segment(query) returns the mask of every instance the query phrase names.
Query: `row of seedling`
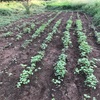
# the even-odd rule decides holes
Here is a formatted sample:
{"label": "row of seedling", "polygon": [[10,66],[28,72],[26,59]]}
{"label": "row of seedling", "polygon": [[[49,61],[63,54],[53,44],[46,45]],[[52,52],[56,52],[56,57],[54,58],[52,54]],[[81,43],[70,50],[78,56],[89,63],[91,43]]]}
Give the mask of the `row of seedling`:
{"label": "row of seedling", "polygon": [[[36,25],[37,24],[43,23],[43,22],[45,19],[46,18],[42,19],[41,21],[38,21],[38,23],[34,24],[35,23],[36,19],[34,19],[34,23],[33,24],[33,20],[32,22],[23,23],[21,27],[23,28],[22,32],[20,32],[20,33],[16,35],[16,40],[20,40],[24,34],[28,34],[32,32],[32,29],[33,31]],[[50,14],[51,16],[53,15],[51,14]]]}
{"label": "row of seedling", "polygon": [[[25,22],[22,24],[21,22],[21,25],[16,25],[16,28],[15,26],[13,30],[16,29],[14,30],[19,32],[16,36],[16,40],[20,40],[24,34],[28,34],[32,32],[31,31],[35,28],[36,25],[34,24],[36,20],[37,20],[41,17],[40,16],[36,18],[30,22]],[[0,37],[9,37],[13,35],[15,33],[10,31],[9,31],[7,32],[2,34]],[[45,19],[46,17],[40,21],[38,21],[38,24],[42,23]],[[52,16],[54,14],[52,13],[49,15]],[[19,31],[22,29],[22,32]],[[47,17],[49,18],[48,15]],[[42,16],[44,16],[43,14]]]}
{"label": "row of seedling", "polygon": [[79,74],[80,73],[85,74],[86,75],[85,84],[87,86],[95,89],[98,81],[97,80],[95,75],[94,74],[94,69],[95,63],[91,60],[89,60],[88,55],[89,54],[92,52],[92,48],[91,47],[88,43],[87,41],[87,37],[83,31],[82,33],[83,28],[82,27],[82,21],[79,19],[77,19],[76,22],[76,27],[78,28],[76,28],[78,40],[79,47],[80,53],[80,58],[78,60],[78,65],[79,67],[75,69],[75,72]]}
{"label": "row of seedling", "polygon": [[24,42],[21,47],[26,48],[31,42],[32,44],[32,41],[38,37],[40,37],[42,35],[41,32],[42,34],[47,27],[47,25],[48,27],[50,23],[55,19],[56,19],[57,15],[58,17],[60,13],[57,13],[56,16],[52,17],[54,18],[49,19],[47,23],[42,24],[32,35],[30,39],[24,41]]}
{"label": "row of seedling", "polygon": [[68,50],[68,48],[71,44],[72,45],[71,39],[70,36],[70,32],[69,32],[73,22],[72,19],[72,17],[69,17],[71,18],[67,21],[66,30],[64,33],[64,34],[62,38],[63,45],[64,47],[62,49],[61,53],[58,58],[58,60],[55,64],[54,68],[54,72],[55,78],[52,79],[52,81],[55,85],[60,86],[61,82],[63,82],[63,80],[67,72],[66,68],[67,62],[67,57],[66,50]]}
{"label": "row of seedling", "polygon": [[[33,25],[34,23],[33,22],[24,22],[24,23],[22,22],[21,25],[18,24],[18,25],[16,25],[16,27],[13,28],[13,30],[18,31],[19,32],[21,28],[23,28],[22,32],[20,32],[18,35],[16,35],[16,40],[22,37],[23,34],[28,32],[29,33],[31,31],[31,27],[33,29],[33,27],[34,25]],[[14,34],[14,32],[8,31],[8,32],[2,34],[2,37],[9,37],[12,36]],[[27,28],[26,26],[31,24],[30,28]],[[11,30],[11,28],[10,29]],[[34,20],[35,21],[35,20]],[[22,23],[23,23],[23,24]],[[31,23],[32,23],[32,24]],[[24,28],[23,27],[24,27]]]}
{"label": "row of seedling", "polygon": [[[17,88],[21,87],[22,84],[28,84],[30,81],[29,77],[34,74],[34,72],[36,68],[36,64],[42,60],[45,54],[45,50],[48,46],[48,42],[49,44],[51,40],[52,40],[53,36],[55,33],[55,31],[52,31],[52,32],[48,34],[48,35],[41,45],[40,47],[41,49],[38,53],[38,54],[32,57],[31,58],[30,64],[31,62],[30,66],[25,65],[26,68],[24,69],[20,75],[20,79],[18,83],[17,84]],[[54,30],[56,26],[56,33],[58,31],[57,26],[58,28],[61,23],[61,19],[59,20],[58,20],[53,28]]]}
{"label": "row of seedling", "polygon": [[23,28],[23,32],[20,32],[20,33],[16,35],[16,40],[18,40],[22,39],[22,38],[24,34],[28,34],[31,33],[31,29],[32,31],[35,27],[35,24],[33,23],[29,26],[31,27],[27,27]]}

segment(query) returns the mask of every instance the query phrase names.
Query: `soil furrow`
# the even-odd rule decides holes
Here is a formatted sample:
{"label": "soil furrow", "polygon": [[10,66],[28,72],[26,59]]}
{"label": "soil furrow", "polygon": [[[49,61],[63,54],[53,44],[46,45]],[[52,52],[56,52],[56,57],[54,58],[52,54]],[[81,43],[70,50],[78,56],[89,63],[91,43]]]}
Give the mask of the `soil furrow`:
{"label": "soil furrow", "polygon": [[[57,100],[68,100],[65,98],[67,98],[65,94],[66,89],[64,87],[63,89],[63,84],[65,83],[62,83],[61,87],[57,88],[52,82],[50,86],[51,90],[50,88],[51,94],[52,99],[54,94],[54,98]],[[60,35],[60,44],[61,42],[62,44],[61,43],[62,46],[60,49],[64,48],[63,47],[63,44],[61,38],[62,38],[63,34],[63,33],[65,30],[67,20],[70,18],[71,14],[71,13],[72,12],[68,13],[64,16],[63,17],[62,27],[61,25],[59,29],[62,31],[61,32],[59,35]],[[51,75],[51,79],[50,79],[51,81],[54,76],[53,73],[54,73],[54,69],[53,67],[53,71]],[[56,59],[55,62],[58,60],[58,56],[59,56],[61,52],[60,50],[59,54]],[[63,26],[63,30],[62,28]],[[61,28],[62,29],[60,29],[60,28]],[[59,46],[60,46],[60,45],[59,44]],[[55,63],[54,62],[54,64],[55,64]]]}

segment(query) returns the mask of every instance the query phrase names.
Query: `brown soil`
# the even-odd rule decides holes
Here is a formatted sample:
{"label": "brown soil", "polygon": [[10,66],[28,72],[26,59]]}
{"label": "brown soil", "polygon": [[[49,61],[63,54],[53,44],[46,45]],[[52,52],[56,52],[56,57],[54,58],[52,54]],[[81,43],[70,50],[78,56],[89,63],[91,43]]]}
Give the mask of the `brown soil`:
{"label": "brown soil", "polygon": [[[67,20],[69,19],[72,14],[72,12],[62,12],[56,19],[51,22],[49,26],[45,29],[41,36],[33,40],[33,41],[26,49],[22,49],[21,46],[23,42],[27,39],[29,39],[31,35],[35,32],[36,29],[44,23],[48,21],[48,20],[56,15],[56,13],[50,12],[48,12],[28,18],[20,20],[10,25],[6,26],[6,30],[5,28],[0,29],[0,34],[2,34],[8,31],[10,31],[14,33],[11,37],[4,38],[0,37],[0,100],[52,100],[52,96],[54,95],[55,100],[84,100],[83,95],[85,94],[89,94],[92,98],[87,100],[93,100],[93,97],[96,97],[96,100],[99,100],[100,96],[100,67],[100,45],[97,44],[96,41],[93,30],[90,27],[91,22],[91,18],[87,15],[87,19],[84,13],[79,13],[81,19],[83,23],[84,32],[85,32],[88,38],[87,40],[93,49],[92,48],[92,52],[89,56],[89,59],[97,58],[96,62],[97,68],[95,68],[95,74],[99,82],[98,81],[97,89],[95,90],[89,88],[84,85],[84,81],[85,79],[83,75],[75,75],[74,73],[75,69],[77,66],[77,61],[80,56],[79,50],[78,48],[77,37],[75,31],[75,24],[74,24],[77,18],[77,14],[75,11],[72,18],[73,22],[73,26],[71,30],[70,31],[71,38],[73,45],[73,46],[69,48],[66,52],[68,56],[68,58],[66,68],[68,72],[65,77],[63,82],[60,87],[56,87],[51,81],[54,76],[54,65],[58,59],[58,57],[60,54],[63,47],[62,41],[61,38],[62,37],[65,30]],[[35,55],[36,55],[38,50],[40,50],[40,46],[43,41],[46,37],[49,32],[51,32],[54,25],[59,19],[63,19],[59,27],[57,32],[54,36],[52,40],[48,45],[48,47],[46,50],[45,56],[42,60],[42,61],[37,64],[37,68],[41,66],[41,70],[38,70],[40,71],[34,73],[34,75],[29,77],[31,81],[29,84],[25,85],[18,89],[16,85],[19,80],[19,76],[23,69],[25,69],[20,66],[20,64],[26,64],[30,65],[30,58]],[[16,36],[19,32],[22,32],[22,28],[19,28],[18,32],[15,28],[18,26],[21,27],[21,25],[26,22],[28,23],[27,27],[30,27],[30,23],[33,22],[37,25],[36,26],[34,30],[32,30],[30,34],[25,34],[21,40],[17,41],[15,40]],[[43,22],[38,23],[36,23],[40,21],[43,20]],[[50,18],[48,16],[51,14]]]}

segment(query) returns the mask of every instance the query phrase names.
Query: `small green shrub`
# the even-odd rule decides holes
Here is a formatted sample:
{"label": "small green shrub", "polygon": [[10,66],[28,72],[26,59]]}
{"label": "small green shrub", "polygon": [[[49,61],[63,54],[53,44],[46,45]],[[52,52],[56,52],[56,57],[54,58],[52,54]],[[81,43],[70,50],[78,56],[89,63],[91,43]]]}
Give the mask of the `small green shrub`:
{"label": "small green shrub", "polygon": [[90,53],[91,51],[91,47],[87,42],[83,41],[84,42],[80,43],[79,49],[80,49],[82,57],[83,56],[84,56]]}
{"label": "small green shrub", "polygon": [[59,59],[56,63],[56,66],[54,67],[55,73],[55,77],[56,75],[57,79],[52,79],[52,82],[55,84],[61,84],[61,82],[62,82],[65,75],[67,71],[66,68],[65,69],[67,54],[66,56],[63,52],[59,57]]}
{"label": "small green shrub", "polygon": [[20,40],[22,37],[23,33],[20,33],[16,35],[16,40]]}

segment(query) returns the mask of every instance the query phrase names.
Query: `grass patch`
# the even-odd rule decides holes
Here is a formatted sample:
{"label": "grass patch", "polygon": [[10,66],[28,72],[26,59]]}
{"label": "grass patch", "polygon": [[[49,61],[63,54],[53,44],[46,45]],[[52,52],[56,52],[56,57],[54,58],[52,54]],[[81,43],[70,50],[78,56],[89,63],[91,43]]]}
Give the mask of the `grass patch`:
{"label": "grass patch", "polygon": [[[40,13],[44,11],[45,11],[44,8],[43,3],[45,2],[41,1],[36,2],[36,0],[32,0],[34,1],[30,2],[31,4],[31,8],[30,6],[28,10],[27,7],[29,6],[24,6],[22,2],[10,1],[12,2],[0,2],[0,27],[7,25],[13,22],[22,18],[26,18],[30,16],[31,15],[38,13]],[[28,11],[29,9],[29,14],[27,13]]]}
{"label": "grass patch", "polygon": [[0,15],[3,16],[10,16],[12,12],[8,9],[2,8],[0,10]]}
{"label": "grass patch", "polygon": [[46,9],[51,10],[77,10],[81,8],[84,4],[85,3],[78,3],[74,1],[75,2],[73,2],[66,0],[63,1],[59,0],[58,1],[56,0],[54,1],[50,1],[46,3]]}
{"label": "grass patch", "polygon": [[30,16],[28,15],[21,15],[19,16],[18,14],[14,14],[10,16],[0,16],[0,27],[4,26],[9,24],[22,18],[26,18]]}
{"label": "grass patch", "polygon": [[100,27],[100,2],[91,2],[93,3],[86,4],[86,5],[82,7],[82,10],[86,13],[92,16],[93,16],[93,21],[95,25],[99,25]]}

